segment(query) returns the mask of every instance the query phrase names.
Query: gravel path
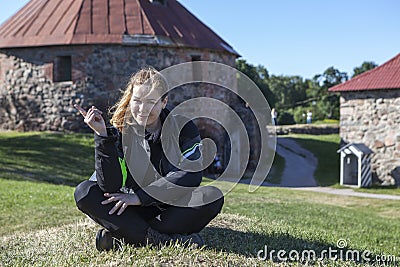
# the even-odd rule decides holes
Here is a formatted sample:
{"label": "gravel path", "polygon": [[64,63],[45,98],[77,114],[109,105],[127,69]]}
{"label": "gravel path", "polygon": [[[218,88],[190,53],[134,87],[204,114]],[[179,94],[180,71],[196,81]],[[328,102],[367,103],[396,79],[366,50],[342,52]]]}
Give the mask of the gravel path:
{"label": "gravel path", "polygon": [[309,151],[303,148],[296,142],[292,139],[288,138],[281,138],[277,137],[277,146],[276,153],[285,159],[285,168],[281,180],[281,184],[278,186],[285,187],[310,187],[317,186],[317,183],[314,178],[314,173],[316,169],[318,162],[317,158]]}
{"label": "gravel path", "polygon": [[[292,189],[339,195],[380,199],[393,200],[400,200],[400,196],[392,195],[357,192],[350,188],[339,189],[328,187],[319,187],[314,178],[314,173],[316,169],[318,162],[317,158],[309,151],[303,148],[291,138],[282,138],[278,137],[277,142],[276,153],[285,159],[285,168],[281,180],[281,184],[272,184],[265,181],[261,186],[287,187]],[[239,182],[247,184],[250,183],[250,179],[242,180]],[[224,180],[229,181],[229,178]]]}
{"label": "gravel path", "polygon": [[[346,189],[339,189],[328,187],[318,187],[318,186],[314,178],[314,173],[318,163],[318,161],[310,151],[304,149],[292,139],[288,138],[277,138],[277,153],[285,159],[285,167],[280,186],[283,187],[289,187],[298,190],[303,190],[324,193],[339,195],[380,199],[395,200],[400,200],[400,196],[392,195],[357,192],[350,188]],[[271,184],[262,184],[266,186]]]}

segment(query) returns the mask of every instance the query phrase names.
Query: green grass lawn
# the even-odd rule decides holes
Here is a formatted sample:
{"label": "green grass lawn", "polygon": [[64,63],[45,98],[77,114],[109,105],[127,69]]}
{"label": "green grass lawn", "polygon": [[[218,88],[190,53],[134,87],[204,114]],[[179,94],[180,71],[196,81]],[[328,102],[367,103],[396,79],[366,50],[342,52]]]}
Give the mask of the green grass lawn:
{"label": "green grass lawn", "polygon": [[323,119],[325,120],[321,120],[313,122],[312,124],[334,124],[339,125],[340,121],[339,120],[329,119]]}
{"label": "green grass lawn", "polygon": [[94,143],[92,134],[71,134],[39,133],[35,132],[29,133],[18,133],[0,133],[0,170],[1,178],[15,180],[45,181],[51,183],[56,184],[75,185],[86,177],[90,176],[94,169],[94,152],[93,147]]}
{"label": "green grass lawn", "polygon": [[297,142],[304,148],[312,152],[318,160],[318,164],[317,168],[315,172],[315,176],[317,183],[321,186],[329,186],[334,185],[339,183],[340,171],[340,167],[339,156],[336,152],[339,148],[340,138],[338,134],[322,135],[292,134],[288,136]]}
{"label": "green grass lawn", "polygon": [[336,184],[332,186],[333,188],[342,189],[347,189],[351,188],[353,190],[357,192],[367,193],[376,194],[382,194],[391,195],[400,196],[400,188],[399,188],[396,186],[386,186],[372,185],[371,187],[365,188],[360,188],[345,186],[341,186],[340,184]]}
{"label": "green grass lawn", "polygon": [[271,168],[270,172],[268,174],[266,181],[273,184],[280,184],[281,182],[281,178],[284,170],[285,164],[285,159],[276,153],[275,154],[274,159]]}
{"label": "green grass lawn", "polygon": [[[252,193],[248,193],[248,185],[240,184],[226,196],[223,212],[207,227],[201,232],[208,246],[201,249],[185,249],[179,244],[160,247],[134,247],[125,245],[118,251],[100,253],[95,250],[94,237],[98,227],[76,209],[73,199],[74,185],[89,176],[93,170],[93,153],[91,135],[61,135],[45,133],[14,134],[2,133],[0,137],[0,198],[2,204],[0,210],[0,266],[188,266],[299,266],[300,262],[294,261],[285,265],[276,258],[268,261],[257,259],[257,254],[267,246],[268,252],[275,250],[296,251],[315,250],[317,254],[331,248],[346,253],[346,249],[355,250],[365,253],[371,251],[371,259],[383,255],[395,255],[400,262],[400,206],[398,201],[370,199],[341,196],[271,187],[263,187]],[[351,261],[323,260],[323,266],[361,266]],[[8,152],[12,152],[23,165],[16,165],[18,172],[7,166],[11,161]],[[348,244],[342,251],[336,246],[339,239],[344,239]],[[48,161],[39,158],[54,152]],[[53,149],[65,152],[57,154]]]}
{"label": "green grass lawn", "polygon": [[370,187],[372,188],[356,188],[355,191],[360,192],[370,193],[379,194],[397,195],[400,196],[400,188],[393,186],[387,186],[381,187],[383,186],[376,186],[374,185]]}
{"label": "green grass lawn", "polygon": [[[318,159],[318,165],[315,174],[315,178],[320,186],[331,186],[337,188],[349,188],[340,185],[340,155],[336,152],[339,148],[340,138],[338,134],[322,135],[312,135],[292,134],[287,137],[292,138],[304,148],[312,152]],[[373,185],[369,188],[354,188],[354,191],[361,192],[379,194],[400,195],[400,188],[396,188],[395,186],[383,186]]]}

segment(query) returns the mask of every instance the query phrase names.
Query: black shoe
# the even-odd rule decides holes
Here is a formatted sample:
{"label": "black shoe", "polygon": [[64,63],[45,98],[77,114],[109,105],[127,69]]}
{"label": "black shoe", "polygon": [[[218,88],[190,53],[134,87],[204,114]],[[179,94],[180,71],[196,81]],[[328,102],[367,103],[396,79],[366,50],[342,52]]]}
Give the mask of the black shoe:
{"label": "black shoe", "polygon": [[146,237],[149,243],[156,245],[163,245],[178,242],[182,244],[182,245],[186,247],[197,248],[204,246],[204,242],[200,235],[198,233],[194,233],[189,235],[177,234],[169,234],[161,233],[154,229],[150,228],[148,228],[148,229]]}
{"label": "black shoe", "polygon": [[112,233],[105,229],[101,229],[97,232],[96,237],[96,249],[99,251],[108,251],[114,248],[115,247],[115,243]]}
{"label": "black shoe", "polygon": [[195,233],[193,233],[189,235],[176,234],[172,235],[173,239],[173,241],[178,241],[182,243],[185,247],[198,248],[200,248],[204,246],[204,241],[200,235],[201,234]]}

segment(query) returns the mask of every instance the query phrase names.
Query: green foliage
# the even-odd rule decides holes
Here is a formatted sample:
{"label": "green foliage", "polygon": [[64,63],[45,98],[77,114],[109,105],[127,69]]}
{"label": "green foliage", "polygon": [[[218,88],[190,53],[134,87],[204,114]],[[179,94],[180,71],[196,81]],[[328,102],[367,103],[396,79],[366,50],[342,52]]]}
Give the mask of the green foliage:
{"label": "green foliage", "polygon": [[320,74],[315,75],[313,79],[319,83],[322,88],[322,90],[327,89],[348,80],[348,76],[346,72],[341,72],[333,67],[328,67],[330,68],[326,69],[322,75]]}
{"label": "green foliage", "polygon": [[278,115],[278,124],[281,125],[292,125],[296,123],[292,114],[288,112],[283,112]]}
{"label": "green foliage", "polygon": [[[254,66],[248,63],[244,60],[240,59],[236,61],[236,68],[250,78],[257,86],[261,91],[265,98],[268,102],[270,106],[274,106],[276,101],[274,95],[269,88],[267,81],[269,79],[269,75],[267,69],[264,67],[260,65],[256,66]],[[245,90],[248,88],[243,88],[243,86],[239,86],[240,91],[241,90]],[[238,92],[241,93],[247,93],[245,92]]]}
{"label": "green foliage", "polygon": [[285,110],[285,109],[293,107],[299,102],[303,101],[307,98],[306,93],[306,89],[307,85],[300,76],[278,76],[272,75],[268,80],[268,84],[275,97],[276,101],[275,108],[279,111]]}
{"label": "green foliage", "polygon": [[322,120],[326,118],[331,119],[339,119],[339,113],[340,115],[339,106],[339,94],[335,93],[329,93],[328,89],[336,85],[348,80],[348,76],[346,72],[341,72],[333,67],[329,67],[322,75],[317,75],[313,77],[314,85],[319,84],[318,95],[318,100],[316,106],[315,115],[316,115],[315,119]]}
{"label": "green foliage", "polygon": [[[332,67],[327,68],[322,74],[317,74],[311,79],[304,79],[298,76],[270,75],[265,67],[261,66],[254,66],[248,63],[244,59],[239,59],[236,64],[238,69],[245,74],[256,83],[269,102],[271,108],[274,107],[278,113],[278,120],[282,124],[304,123],[302,115],[306,110],[310,110],[313,114],[313,121],[317,120],[322,121],[326,119],[338,120],[340,116],[339,103],[339,94],[327,92],[329,88],[348,80],[348,74]],[[376,66],[375,62],[364,62],[361,67],[354,68],[355,76]],[[291,120],[290,114],[293,118]]]}
{"label": "green foliage", "polygon": [[352,78],[360,74],[369,70],[373,69],[378,66],[375,62],[369,61],[364,61],[361,66],[357,67],[356,66],[353,70],[354,74],[353,74]]}
{"label": "green foliage", "polygon": [[300,106],[295,108],[293,113],[294,115],[294,119],[297,124],[305,124],[306,122],[306,115],[309,108]]}

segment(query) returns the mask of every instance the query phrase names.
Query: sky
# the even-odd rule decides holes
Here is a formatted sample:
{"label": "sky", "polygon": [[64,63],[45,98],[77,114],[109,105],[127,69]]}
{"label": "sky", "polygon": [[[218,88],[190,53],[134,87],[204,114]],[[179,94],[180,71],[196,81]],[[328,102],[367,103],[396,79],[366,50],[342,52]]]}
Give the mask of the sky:
{"label": "sky", "polygon": [[[365,61],[372,61],[380,65],[400,53],[400,0],[337,0],[333,1],[317,0],[249,0],[245,1],[233,0],[179,0],[183,5],[227,42],[248,62],[254,65],[263,65],[271,74],[280,75],[298,75],[304,78],[311,78],[315,75],[323,73],[326,69],[332,66],[351,75],[355,66],[359,66]],[[0,0],[0,23],[2,23],[29,1],[27,0]]]}

